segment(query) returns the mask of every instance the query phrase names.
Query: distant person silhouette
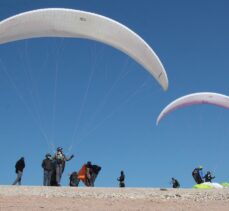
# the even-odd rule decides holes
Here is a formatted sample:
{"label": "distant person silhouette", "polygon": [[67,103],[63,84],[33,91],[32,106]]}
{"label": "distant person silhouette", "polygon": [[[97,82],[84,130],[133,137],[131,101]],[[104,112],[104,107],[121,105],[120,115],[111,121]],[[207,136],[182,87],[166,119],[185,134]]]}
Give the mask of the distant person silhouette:
{"label": "distant person silhouette", "polygon": [[16,179],[15,180],[12,185],[17,185],[15,184],[21,185],[21,183],[24,167],[25,169],[25,164],[24,157],[22,157],[16,162],[15,167],[15,171],[17,175]]}
{"label": "distant person silhouette", "polygon": [[43,172],[43,185],[46,186],[50,186],[51,182],[51,179],[53,167],[51,154],[47,153],[45,156],[45,158],[42,162],[42,167],[44,171]]}
{"label": "distant person silhouette", "polygon": [[125,176],[124,171],[121,171],[120,173],[120,177],[117,178],[117,179],[119,182],[119,187],[124,188],[125,186]]}
{"label": "distant person silhouette", "polygon": [[205,182],[212,182],[212,179],[216,178],[215,177],[214,175],[213,177],[210,171],[207,171],[206,175],[204,176]]}
{"label": "distant person silhouette", "polygon": [[180,184],[177,179],[173,178],[171,178],[171,183],[173,188],[180,188]]}

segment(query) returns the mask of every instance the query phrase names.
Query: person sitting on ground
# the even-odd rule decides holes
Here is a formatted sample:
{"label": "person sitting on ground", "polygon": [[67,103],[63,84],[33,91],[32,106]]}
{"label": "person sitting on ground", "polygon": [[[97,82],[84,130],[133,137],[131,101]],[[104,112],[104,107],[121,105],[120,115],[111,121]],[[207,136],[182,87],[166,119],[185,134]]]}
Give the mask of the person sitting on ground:
{"label": "person sitting on ground", "polygon": [[173,178],[171,178],[171,183],[173,188],[180,188],[180,184],[177,179]]}
{"label": "person sitting on ground", "polygon": [[15,169],[17,176],[15,180],[12,185],[17,185],[15,184],[21,185],[21,183],[24,167],[25,169],[25,164],[24,157],[22,157],[16,162],[15,167]]}
{"label": "person sitting on ground", "polygon": [[210,171],[207,171],[206,175],[204,176],[205,182],[212,182],[212,179],[216,178],[215,177],[214,175],[213,177]]}
{"label": "person sitting on ground", "polygon": [[42,167],[44,171],[43,174],[43,185],[45,186],[49,186],[51,185],[51,181],[52,171],[53,167],[51,154],[47,153],[45,156],[45,158],[42,162]]}
{"label": "person sitting on ground", "polygon": [[75,170],[74,172],[72,172],[69,178],[69,186],[76,187],[79,185],[80,180],[78,178],[78,174]]}
{"label": "person sitting on ground", "polygon": [[60,186],[60,183],[62,175],[64,171],[66,161],[70,161],[74,156],[75,155],[72,155],[68,158],[64,155],[63,150],[61,147],[58,147],[56,152],[53,158],[54,162],[55,160],[56,172],[56,180],[57,186]]}
{"label": "person sitting on ground", "polygon": [[204,179],[203,168],[204,167],[200,166],[196,168],[195,168],[192,173],[192,175],[197,184],[200,184],[204,182]]}
{"label": "person sitting on ground", "polygon": [[120,177],[116,179],[119,181],[119,187],[124,188],[125,186],[125,176],[124,171],[121,171],[120,173]]}

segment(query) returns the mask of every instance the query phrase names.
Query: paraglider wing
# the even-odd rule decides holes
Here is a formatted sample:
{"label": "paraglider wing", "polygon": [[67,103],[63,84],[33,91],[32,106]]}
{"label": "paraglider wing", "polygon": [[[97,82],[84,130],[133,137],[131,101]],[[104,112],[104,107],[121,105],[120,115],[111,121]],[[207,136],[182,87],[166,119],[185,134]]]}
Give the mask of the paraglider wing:
{"label": "paraglider wing", "polygon": [[93,183],[94,183],[100,171],[101,171],[101,167],[97,165],[92,165],[93,177]]}
{"label": "paraglider wing", "polygon": [[216,93],[208,92],[202,92],[198,93],[195,93],[184,96],[177,99],[172,102],[162,110],[157,119],[156,124],[158,125],[162,118],[164,117],[171,112],[179,108],[184,107],[189,105],[198,104],[211,104],[223,107],[227,109],[229,109],[229,98],[228,96]]}
{"label": "paraglider wing", "polygon": [[94,40],[107,44],[116,48],[128,55],[141,65],[151,74],[152,74],[165,91],[168,87],[168,79],[162,63],[148,44],[139,36],[134,32],[125,26],[113,20],[103,16],[87,12],[77,10],[58,8],[49,8],[47,9],[43,9],[35,10],[19,14],[6,19],[0,22],[0,44],[29,38],[48,37],[61,37],[82,38]]}
{"label": "paraglider wing", "polygon": [[224,187],[220,184],[218,183],[204,182],[206,183],[198,184],[194,185],[194,188],[199,189],[221,189]]}
{"label": "paraglider wing", "polygon": [[78,175],[78,179],[81,180],[85,185],[86,179],[86,165],[83,165],[81,169],[79,170]]}

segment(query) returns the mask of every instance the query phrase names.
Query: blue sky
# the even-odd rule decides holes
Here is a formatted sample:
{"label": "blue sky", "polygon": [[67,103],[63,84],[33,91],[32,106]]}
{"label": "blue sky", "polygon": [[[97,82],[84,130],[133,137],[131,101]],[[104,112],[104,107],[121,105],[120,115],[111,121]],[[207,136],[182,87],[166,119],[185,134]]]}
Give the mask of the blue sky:
{"label": "blue sky", "polygon": [[[42,185],[41,162],[47,152],[51,152],[51,146],[62,146],[67,155],[74,154],[75,158],[67,164],[62,181],[63,186],[68,184],[68,173],[78,169],[89,160],[102,166],[102,170],[96,182],[96,186],[109,187],[116,187],[120,170],[124,170],[126,175],[126,185],[130,187],[169,187],[170,177],[178,178],[182,187],[192,187],[194,183],[191,173],[195,167],[201,165],[215,174],[217,182],[229,181],[228,161],[229,133],[229,110],[209,105],[195,105],[175,111],[162,120],[159,126],[155,124],[157,116],[164,107],[173,100],[183,95],[195,92],[206,91],[229,94],[229,54],[228,1],[199,1],[165,0],[161,1],[147,0],[132,0],[118,1],[96,0],[92,1],[78,0],[39,0],[0,0],[0,20],[18,13],[34,9],[55,7],[77,9],[97,13],[119,21],[140,35],[155,51],[161,60],[167,72],[169,80],[169,90],[164,92],[153,77],[129,57],[119,51],[101,43],[81,39],[45,38],[13,42],[0,46],[0,56],[2,63],[0,67],[0,113],[1,167],[0,184],[11,184],[15,177],[14,164],[21,156],[25,156],[26,164],[23,181],[24,185]],[[43,134],[47,135],[48,139],[44,139]]]}

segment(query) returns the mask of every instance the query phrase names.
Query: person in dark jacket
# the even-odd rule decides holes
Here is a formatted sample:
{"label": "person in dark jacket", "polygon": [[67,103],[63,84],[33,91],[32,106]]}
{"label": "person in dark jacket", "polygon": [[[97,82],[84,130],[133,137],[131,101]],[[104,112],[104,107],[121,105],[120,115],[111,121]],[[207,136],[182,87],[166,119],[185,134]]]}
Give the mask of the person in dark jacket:
{"label": "person in dark jacket", "polygon": [[172,187],[175,188],[180,188],[180,185],[177,179],[173,178],[171,180]]}
{"label": "person in dark jacket", "polygon": [[66,161],[70,161],[74,156],[75,155],[72,155],[68,158],[64,155],[63,150],[61,147],[58,147],[56,152],[53,158],[56,168],[55,171],[56,169],[56,180],[57,186],[60,186],[60,183],[62,175],[64,171]]}
{"label": "person in dark jacket", "polygon": [[52,174],[52,170],[53,166],[52,161],[51,154],[47,153],[49,154],[46,154],[45,158],[42,162],[42,167],[44,171],[43,174],[43,185],[46,186],[50,186],[51,178]]}
{"label": "person in dark jacket", "polygon": [[78,174],[75,170],[74,172],[72,172],[69,178],[69,186],[73,187],[77,187],[79,184],[80,180],[78,178]]}
{"label": "person in dark jacket", "polygon": [[17,185],[15,184],[21,185],[21,183],[24,167],[25,169],[25,164],[24,157],[22,157],[16,162],[15,167],[15,171],[17,175],[16,179],[15,180],[12,185]]}
{"label": "person in dark jacket", "polygon": [[212,182],[212,179],[216,178],[215,177],[214,175],[213,177],[210,171],[207,171],[206,175],[204,176],[205,182]]}
{"label": "person in dark jacket", "polygon": [[200,166],[196,168],[195,168],[192,173],[192,175],[197,184],[200,184],[204,182],[204,177],[203,168],[204,167]]}
{"label": "person in dark jacket", "polygon": [[119,179],[118,177],[117,179],[119,182],[119,187],[123,188],[124,186],[125,188],[125,176],[124,171],[121,171]]}

